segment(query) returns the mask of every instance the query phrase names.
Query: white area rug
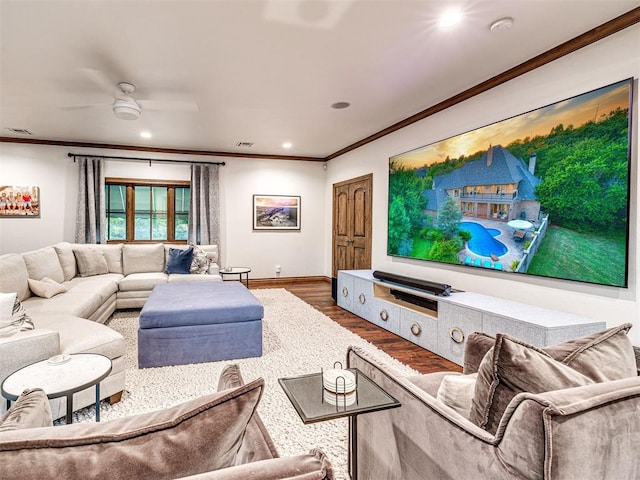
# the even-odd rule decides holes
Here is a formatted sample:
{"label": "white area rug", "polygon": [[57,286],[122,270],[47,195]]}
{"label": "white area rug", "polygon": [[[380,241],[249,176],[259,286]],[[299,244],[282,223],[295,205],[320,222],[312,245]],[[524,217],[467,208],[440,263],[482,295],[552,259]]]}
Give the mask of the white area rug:
{"label": "white area rug", "polygon": [[[251,291],[264,304],[263,335],[263,357],[197,364],[141,369],[137,368],[137,345],[138,311],[117,311],[107,324],[126,338],[126,384],[122,401],[112,406],[102,402],[101,421],[162,409],[215,391],[219,375],[224,366],[231,363],[239,363],[245,382],[263,376],[266,386],[258,410],[278,449],[281,456],[296,455],[318,447],[328,455],[334,465],[337,479],[347,479],[347,420],[343,419],[304,425],[278,383],[276,379],[317,372],[322,368],[331,368],[336,360],[344,363],[348,345],[360,345],[381,360],[398,368],[405,374],[417,373],[344,328],[285,289],[262,289]],[[75,421],[93,421],[95,414],[92,407],[75,412]]]}

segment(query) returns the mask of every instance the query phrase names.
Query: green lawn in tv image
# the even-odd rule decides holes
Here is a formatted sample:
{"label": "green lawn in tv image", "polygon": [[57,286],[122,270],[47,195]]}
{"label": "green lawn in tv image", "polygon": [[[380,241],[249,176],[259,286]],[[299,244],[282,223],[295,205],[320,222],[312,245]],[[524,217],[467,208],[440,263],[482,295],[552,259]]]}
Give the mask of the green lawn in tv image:
{"label": "green lawn in tv image", "polygon": [[389,172],[388,253],[392,255],[621,287],[627,286],[627,254],[629,191],[629,119],[632,78],[390,158]]}

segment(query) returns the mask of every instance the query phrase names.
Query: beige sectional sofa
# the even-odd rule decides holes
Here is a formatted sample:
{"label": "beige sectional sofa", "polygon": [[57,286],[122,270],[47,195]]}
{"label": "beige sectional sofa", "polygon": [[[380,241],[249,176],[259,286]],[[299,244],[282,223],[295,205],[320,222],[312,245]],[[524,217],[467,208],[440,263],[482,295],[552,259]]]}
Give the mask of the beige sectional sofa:
{"label": "beige sectional sofa", "polygon": [[[191,281],[220,281],[217,245],[199,245],[201,257],[206,255],[206,271],[202,274],[164,274],[170,248],[188,248],[188,245],[143,244],[124,244],[90,245],[62,242],[55,245],[19,254],[0,255],[0,292],[9,293],[14,291],[37,328],[7,337],[0,337],[0,383],[12,372],[29,364],[62,353],[98,353],[109,357],[113,364],[112,372],[101,384],[101,397],[117,401],[124,388],[124,341],[121,335],[103,324],[116,309],[141,308],[156,284]],[[64,286],[67,291],[48,298],[35,295],[28,281],[37,281],[47,278]],[[74,395],[74,410],[91,404],[95,401],[93,388]],[[53,418],[63,417],[65,410],[65,398],[52,401]],[[7,402],[1,401],[0,413],[5,411]]]}

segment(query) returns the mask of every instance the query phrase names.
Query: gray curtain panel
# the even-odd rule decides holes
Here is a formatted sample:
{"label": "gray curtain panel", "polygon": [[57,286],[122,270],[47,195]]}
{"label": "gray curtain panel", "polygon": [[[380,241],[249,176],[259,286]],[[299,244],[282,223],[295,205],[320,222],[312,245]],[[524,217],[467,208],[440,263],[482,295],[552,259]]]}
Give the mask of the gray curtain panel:
{"label": "gray curtain panel", "polygon": [[79,167],[79,182],[76,223],[75,243],[106,243],[105,177],[104,172],[104,158],[98,158],[76,157]]}
{"label": "gray curtain panel", "polygon": [[210,164],[191,164],[191,194],[188,231],[188,241],[193,244],[218,245],[219,257],[221,253],[219,215],[219,166]]}

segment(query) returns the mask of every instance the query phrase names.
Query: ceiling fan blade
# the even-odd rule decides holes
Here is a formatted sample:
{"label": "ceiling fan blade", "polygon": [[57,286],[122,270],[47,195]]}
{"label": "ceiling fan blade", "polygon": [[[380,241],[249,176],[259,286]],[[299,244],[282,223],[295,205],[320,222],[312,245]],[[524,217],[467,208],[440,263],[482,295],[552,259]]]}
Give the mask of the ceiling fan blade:
{"label": "ceiling fan blade", "polygon": [[112,96],[117,92],[116,82],[112,81],[105,73],[99,70],[85,67],[81,69],[84,74],[96,85],[102,90]]}
{"label": "ceiling fan blade", "polygon": [[192,113],[200,111],[196,102],[190,101],[174,101],[152,100],[135,100],[141,105],[143,109],[153,111],[164,111],[183,112]]}
{"label": "ceiling fan blade", "polygon": [[107,106],[111,107],[113,103],[94,103],[92,104],[88,104],[66,105],[60,106],[57,108],[61,109],[66,110],[77,110],[81,109],[98,108]]}

